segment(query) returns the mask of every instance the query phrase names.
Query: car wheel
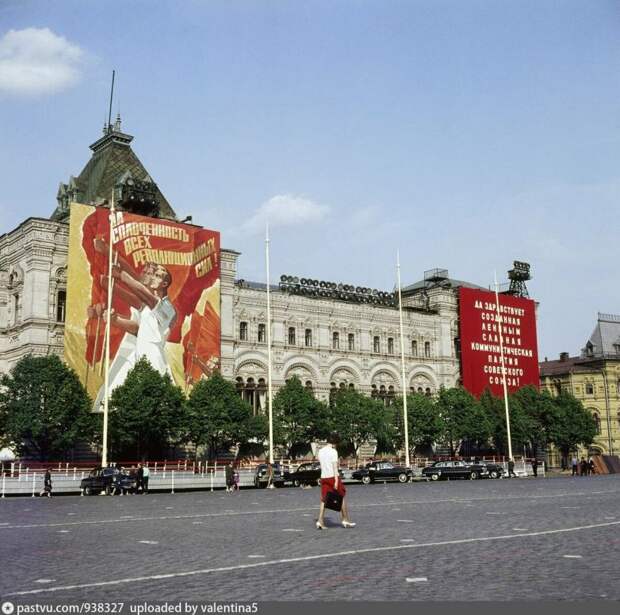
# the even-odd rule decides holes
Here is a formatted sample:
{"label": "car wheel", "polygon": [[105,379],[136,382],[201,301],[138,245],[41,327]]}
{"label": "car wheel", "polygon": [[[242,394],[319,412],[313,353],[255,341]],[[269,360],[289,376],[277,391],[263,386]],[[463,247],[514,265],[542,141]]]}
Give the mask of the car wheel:
{"label": "car wheel", "polygon": [[370,476],[364,476],[361,478],[361,482],[366,485],[370,484],[371,481]]}
{"label": "car wheel", "polygon": [[490,478],[493,479],[497,479],[499,476],[499,474],[497,470],[491,470],[489,474]]}
{"label": "car wheel", "polygon": [[408,477],[406,473],[402,473],[398,475],[398,479],[400,483],[406,483],[408,479]]}
{"label": "car wheel", "polygon": [[431,480],[434,481],[438,481],[440,477],[440,475],[436,473],[432,473],[434,474],[431,474]]}
{"label": "car wheel", "polygon": [[475,480],[479,478],[479,474],[478,473],[474,471],[475,472],[471,472],[470,477],[471,480]]}
{"label": "car wheel", "polygon": [[85,496],[89,496],[93,493],[92,492],[91,488],[87,486],[88,487],[84,487],[83,492]]}
{"label": "car wheel", "polygon": [[317,486],[321,486],[321,479],[320,477],[316,479],[316,484]]}
{"label": "car wheel", "polygon": [[300,482],[298,479],[294,479],[293,482],[293,486],[295,487],[299,487],[301,483]]}

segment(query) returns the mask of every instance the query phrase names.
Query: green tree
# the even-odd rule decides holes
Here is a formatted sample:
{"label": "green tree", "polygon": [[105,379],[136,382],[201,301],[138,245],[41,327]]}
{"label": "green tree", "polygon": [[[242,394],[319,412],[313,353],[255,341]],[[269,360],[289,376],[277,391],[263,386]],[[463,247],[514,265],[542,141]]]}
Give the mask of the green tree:
{"label": "green tree", "polygon": [[452,455],[454,455],[462,438],[474,441],[479,441],[485,438],[485,431],[490,436],[490,426],[486,421],[484,413],[481,413],[477,400],[467,391],[462,387],[446,389],[442,387],[436,401],[438,412],[443,424],[442,437],[449,446]]}
{"label": "green tree", "polygon": [[182,442],[186,424],[184,413],[184,396],[182,390],[173,383],[169,375],[162,375],[152,367],[146,358],[141,358],[128,374],[123,384],[115,389],[110,397],[109,434],[109,445],[112,452],[117,458],[126,456],[138,459],[147,458],[154,459],[164,457],[170,448]]}
{"label": "green tree", "polygon": [[315,398],[302,384],[298,377],[294,376],[279,390],[273,399],[274,431],[274,443],[285,446],[288,456],[293,458],[297,456],[306,454],[310,448],[311,442],[325,435],[325,405]]}
{"label": "green tree", "polygon": [[392,416],[386,411],[382,402],[372,399],[353,389],[343,389],[333,395],[332,402],[329,409],[329,429],[338,433],[342,444],[338,451],[342,454],[353,453],[357,459],[360,446],[367,441],[379,437]]}
{"label": "green tree", "polygon": [[219,373],[215,372],[210,378],[198,382],[192,390],[186,403],[187,421],[187,438],[197,446],[207,446],[210,459],[215,457],[219,449],[246,443],[253,439],[263,439],[266,434],[266,424],[263,417],[253,417],[250,405],[241,399],[234,385],[223,378]]}
{"label": "green tree", "polygon": [[550,437],[552,441],[560,450],[565,458],[571,451],[580,445],[586,447],[592,443],[597,433],[596,422],[590,412],[586,410],[582,403],[569,393],[563,391],[558,397],[552,398],[557,409],[554,422],[550,429]]}
{"label": "green tree", "polygon": [[553,429],[558,417],[558,408],[549,392],[545,390],[540,391],[535,387],[530,385],[520,389],[513,394],[510,399],[510,408],[518,406],[527,419],[525,426],[528,432],[525,436],[529,442],[535,457],[540,447],[545,448],[551,442]]}
{"label": "green tree", "polygon": [[40,357],[29,355],[18,361],[9,374],[1,376],[0,406],[1,444],[11,446],[21,455],[36,455],[42,462],[61,455],[64,459],[79,441],[91,442],[95,434],[95,418],[91,411],[91,402],[76,373],[68,367],[55,355]]}
{"label": "green tree", "polygon": [[[435,401],[432,397],[417,393],[407,395],[407,413],[410,450],[427,452],[442,434],[442,421]],[[404,448],[405,444],[404,440],[403,403],[403,397],[398,397],[395,403],[396,435],[396,445],[400,448]]]}

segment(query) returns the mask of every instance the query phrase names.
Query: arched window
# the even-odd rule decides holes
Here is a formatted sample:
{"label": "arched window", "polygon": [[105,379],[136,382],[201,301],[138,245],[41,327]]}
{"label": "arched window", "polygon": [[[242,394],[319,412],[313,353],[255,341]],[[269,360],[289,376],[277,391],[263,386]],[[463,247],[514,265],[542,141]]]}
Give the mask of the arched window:
{"label": "arched window", "polygon": [[266,340],[266,326],[263,322],[258,325],[258,342],[263,344]]}
{"label": "arched window", "polygon": [[296,343],[296,331],[295,327],[289,327],[288,330],[288,344],[291,345],[295,345]]}
{"label": "arched window", "polygon": [[372,384],[371,387],[371,396],[372,398],[376,398],[378,395],[377,386],[374,384]]}
{"label": "arched window", "polygon": [[353,390],[355,387],[354,383],[349,383],[348,388],[351,390]]}
{"label": "arched window", "polygon": [[239,333],[239,337],[240,341],[247,341],[248,335],[248,323],[243,321],[241,323],[240,321]]}
{"label": "arched window", "polygon": [[66,290],[60,290],[57,294],[56,319],[57,322],[65,322],[66,304]]}
{"label": "arched window", "polygon": [[411,344],[411,348],[412,356],[417,357],[418,355],[418,345],[416,340],[413,340]]}
{"label": "arched window", "polygon": [[307,347],[311,347],[312,345],[312,330],[310,329],[306,329],[305,332],[305,346]]}
{"label": "arched window", "polygon": [[424,393],[422,392],[424,392],[422,387],[418,387],[417,389],[417,393],[422,394]]}
{"label": "arched window", "polygon": [[387,343],[388,345],[388,354],[394,354],[394,340],[392,337],[388,337]]}
{"label": "arched window", "polygon": [[430,397],[432,395],[431,390],[428,386],[425,390],[425,395]]}
{"label": "arched window", "polygon": [[352,352],[355,348],[355,337],[353,333],[349,333],[348,336],[348,350]]}
{"label": "arched window", "polygon": [[424,347],[425,357],[428,358],[431,356],[431,346],[430,342],[426,341],[424,345]]}
{"label": "arched window", "polygon": [[601,433],[601,423],[599,415],[596,413],[594,413],[593,416],[596,426],[596,432],[599,436]]}
{"label": "arched window", "polygon": [[337,332],[333,332],[332,339],[332,347],[335,351],[339,349],[339,333]]}
{"label": "arched window", "polygon": [[373,350],[375,353],[379,353],[380,351],[380,337],[378,336],[374,336],[373,339]]}

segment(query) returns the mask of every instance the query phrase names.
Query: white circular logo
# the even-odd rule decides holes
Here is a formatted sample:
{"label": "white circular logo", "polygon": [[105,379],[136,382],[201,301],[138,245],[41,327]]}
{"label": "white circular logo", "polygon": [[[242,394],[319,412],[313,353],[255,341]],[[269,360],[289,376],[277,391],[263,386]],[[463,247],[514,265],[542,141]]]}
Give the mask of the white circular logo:
{"label": "white circular logo", "polygon": [[1,607],[3,615],[12,615],[15,609],[14,608],[14,604],[10,602],[4,602]]}

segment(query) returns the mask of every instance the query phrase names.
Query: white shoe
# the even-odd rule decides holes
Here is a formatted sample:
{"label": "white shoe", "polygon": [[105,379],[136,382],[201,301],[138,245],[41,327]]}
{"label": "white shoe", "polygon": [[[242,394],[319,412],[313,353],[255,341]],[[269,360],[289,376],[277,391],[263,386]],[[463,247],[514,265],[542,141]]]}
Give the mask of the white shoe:
{"label": "white shoe", "polygon": [[342,521],[342,526],[345,528],[353,528],[357,525],[354,522]]}
{"label": "white shoe", "polygon": [[322,524],[318,521],[316,523],[316,528],[320,530],[326,530],[328,529],[327,526],[326,526]]}

